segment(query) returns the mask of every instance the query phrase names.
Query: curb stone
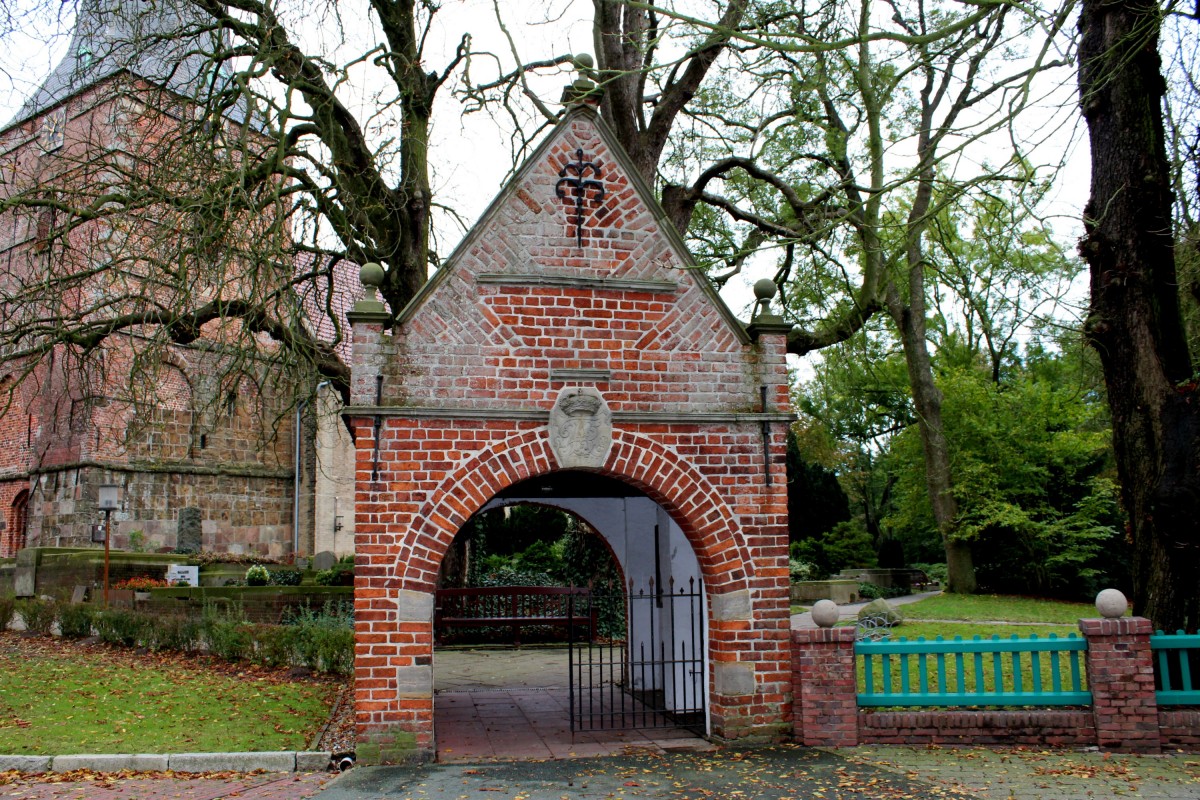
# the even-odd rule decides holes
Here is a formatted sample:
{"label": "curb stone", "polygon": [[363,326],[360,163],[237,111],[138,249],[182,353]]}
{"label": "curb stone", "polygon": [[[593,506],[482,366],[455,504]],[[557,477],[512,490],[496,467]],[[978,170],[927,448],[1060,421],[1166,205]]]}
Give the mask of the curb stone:
{"label": "curb stone", "polygon": [[169,756],[144,754],[96,754],[94,755],[62,755],[53,757],[50,769],[54,772],[66,772],[83,769],[99,772],[116,772],[125,770],[138,771],[167,771]]}
{"label": "curb stone", "polygon": [[46,772],[50,770],[51,756],[0,755],[0,772],[13,770],[21,772]]}
{"label": "curb stone", "polygon": [[28,773],[65,772],[84,769],[97,772],[140,771],[207,772],[323,772],[329,768],[332,753],[319,751],[280,751],[272,752],[151,754],[70,754],[51,756],[0,755],[0,772],[13,770]]}

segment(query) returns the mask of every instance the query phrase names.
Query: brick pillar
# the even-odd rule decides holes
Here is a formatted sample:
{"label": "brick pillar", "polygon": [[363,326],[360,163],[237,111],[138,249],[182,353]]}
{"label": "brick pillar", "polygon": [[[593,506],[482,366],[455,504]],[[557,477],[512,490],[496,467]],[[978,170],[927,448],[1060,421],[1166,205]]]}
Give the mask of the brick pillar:
{"label": "brick pillar", "polygon": [[1099,746],[1104,749],[1128,752],[1160,753],[1158,710],[1156,701],[1152,657],[1149,639],[1153,627],[1148,619],[1137,617],[1124,617],[1113,619],[1085,619],[1078,622],[1088,644],[1087,663],[1088,682],[1093,696],[1093,711]]}
{"label": "brick pillar", "polygon": [[796,741],[807,746],[854,746],[858,744],[858,717],[854,652],[855,629],[850,627],[795,630],[791,631],[793,670],[793,732]]}

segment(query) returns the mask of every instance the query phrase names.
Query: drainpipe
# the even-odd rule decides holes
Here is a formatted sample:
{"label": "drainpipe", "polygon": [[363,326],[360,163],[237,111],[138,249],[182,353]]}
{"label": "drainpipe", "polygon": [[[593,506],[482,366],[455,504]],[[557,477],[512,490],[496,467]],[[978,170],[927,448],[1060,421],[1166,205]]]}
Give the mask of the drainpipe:
{"label": "drainpipe", "polygon": [[[309,402],[309,397],[301,399],[297,407],[295,420],[294,463],[293,536],[293,564],[298,557],[300,533],[300,519],[299,521],[301,468],[303,430],[302,421],[303,413]],[[314,391],[314,396],[318,395],[322,387],[329,385],[330,381],[326,380],[317,384]]]}

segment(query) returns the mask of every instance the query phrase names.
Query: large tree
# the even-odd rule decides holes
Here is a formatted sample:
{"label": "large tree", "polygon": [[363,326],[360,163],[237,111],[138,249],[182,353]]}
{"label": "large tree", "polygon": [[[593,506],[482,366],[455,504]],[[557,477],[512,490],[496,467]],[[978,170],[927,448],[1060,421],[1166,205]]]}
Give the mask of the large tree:
{"label": "large tree", "polygon": [[1159,42],[1164,10],[1153,0],[1114,3],[1084,0],[1080,15],[1079,86],[1081,107],[1088,126],[1092,157],[1091,198],[1085,210],[1086,234],[1079,247],[1091,270],[1091,301],[1087,324],[1087,337],[1101,358],[1112,416],[1113,438],[1133,553],[1134,609],[1163,628],[1195,630],[1200,623],[1200,593],[1194,568],[1200,558],[1200,404],[1196,364],[1185,333],[1172,213],[1172,177],[1167,155],[1163,110],[1167,84],[1162,75]]}
{"label": "large tree", "polygon": [[874,314],[886,311],[902,344],[917,422],[921,430],[929,495],[950,568],[949,589],[969,592],[975,587],[969,545],[956,535],[957,515],[949,450],[941,420],[941,394],[932,371],[929,344],[929,274],[935,267],[927,253],[931,223],[944,209],[997,182],[1029,180],[1027,153],[1007,149],[968,168],[982,147],[1021,140],[1011,127],[1034,97],[1035,76],[1049,67],[1071,4],[1042,7],[1000,3],[986,4],[873,2],[803,5],[763,2],[752,6],[732,54],[739,68],[723,72],[721,83],[684,111],[690,123],[667,152],[666,176],[696,176],[664,188],[664,202],[677,225],[686,227],[695,249],[711,263],[728,266],[718,281],[738,272],[756,250],[779,253],[776,277],[797,324],[789,337],[789,351],[800,356],[853,337]]}

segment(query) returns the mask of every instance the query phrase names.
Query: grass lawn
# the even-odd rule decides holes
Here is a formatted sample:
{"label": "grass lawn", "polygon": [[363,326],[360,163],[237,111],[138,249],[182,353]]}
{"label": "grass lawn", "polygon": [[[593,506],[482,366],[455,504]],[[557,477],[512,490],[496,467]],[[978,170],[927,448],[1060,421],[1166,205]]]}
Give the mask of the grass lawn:
{"label": "grass lawn", "polygon": [[903,606],[901,610],[906,619],[922,619],[982,621],[1035,622],[1059,623],[1075,626],[1079,619],[1098,616],[1093,604],[1075,603],[1017,596],[989,595],[959,595],[946,593]]}
{"label": "grass lawn", "polygon": [[326,721],[339,685],[331,680],[289,679],[286,674],[190,656],[149,654],[47,638],[25,638],[12,632],[0,635],[0,754],[137,753],[302,750]]}
{"label": "grass lawn", "polygon": [[[1021,638],[1028,638],[1032,635],[1045,639],[1052,633],[1063,639],[1072,633],[1081,636],[1077,624],[1034,625],[1013,625],[946,622],[927,622],[906,619],[903,623],[892,630],[892,638],[905,637],[911,641],[921,637],[932,640],[939,636],[952,641],[957,635],[968,641],[977,635],[987,638],[998,634],[1003,640],[1015,635]],[[900,611],[907,611],[906,607]]]}

